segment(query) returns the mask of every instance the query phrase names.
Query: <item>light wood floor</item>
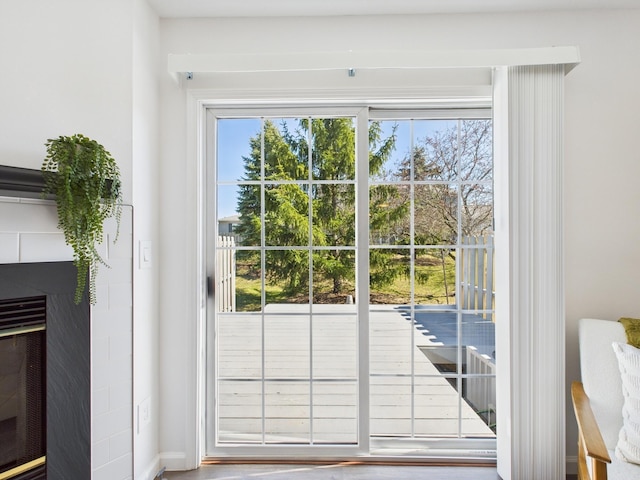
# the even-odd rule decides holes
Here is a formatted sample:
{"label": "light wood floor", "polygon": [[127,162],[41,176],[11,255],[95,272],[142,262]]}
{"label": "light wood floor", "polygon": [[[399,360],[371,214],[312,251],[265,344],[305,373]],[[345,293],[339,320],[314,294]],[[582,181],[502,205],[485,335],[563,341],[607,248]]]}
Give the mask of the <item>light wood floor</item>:
{"label": "light wood floor", "polygon": [[495,467],[448,467],[426,466],[391,466],[369,465],[347,465],[338,463],[329,465],[222,465],[204,466],[195,471],[187,472],[166,472],[164,476],[166,480],[286,480],[294,479],[315,480],[417,480],[421,479],[436,480],[500,480]]}
{"label": "light wood floor", "polygon": [[[167,472],[163,475],[165,480],[280,480],[299,479],[322,480],[419,480],[423,479],[434,480],[500,480],[495,467],[470,467],[411,466],[350,465],[339,464],[329,465],[261,465],[257,464],[239,465],[222,465],[204,466],[197,470],[188,472]],[[568,474],[565,480],[577,480],[577,475]]]}

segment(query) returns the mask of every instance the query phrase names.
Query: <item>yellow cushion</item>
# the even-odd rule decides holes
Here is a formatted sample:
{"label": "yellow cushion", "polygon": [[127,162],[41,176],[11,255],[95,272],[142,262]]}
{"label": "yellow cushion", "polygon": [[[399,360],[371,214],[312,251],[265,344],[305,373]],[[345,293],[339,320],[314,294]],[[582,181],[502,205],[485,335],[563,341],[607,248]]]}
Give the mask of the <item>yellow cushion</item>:
{"label": "yellow cushion", "polygon": [[634,318],[628,318],[624,317],[619,319],[619,322],[624,326],[627,338],[627,343],[636,347],[636,348],[640,348],[640,319]]}

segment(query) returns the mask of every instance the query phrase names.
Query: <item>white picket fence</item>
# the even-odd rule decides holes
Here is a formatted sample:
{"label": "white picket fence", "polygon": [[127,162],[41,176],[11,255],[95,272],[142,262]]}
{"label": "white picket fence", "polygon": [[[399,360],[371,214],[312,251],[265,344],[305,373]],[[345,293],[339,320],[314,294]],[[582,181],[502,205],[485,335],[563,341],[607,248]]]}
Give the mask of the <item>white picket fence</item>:
{"label": "white picket fence", "polygon": [[[494,254],[493,235],[484,237],[463,237],[462,242],[462,256],[460,291],[462,309],[475,310],[493,310],[495,297],[494,286]],[[489,320],[493,318],[489,312],[482,315]]]}
{"label": "white picket fence", "polygon": [[233,236],[218,236],[217,245],[216,266],[217,270],[216,279],[216,290],[217,312],[234,312],[236,309],[236,275],[235,240]]}

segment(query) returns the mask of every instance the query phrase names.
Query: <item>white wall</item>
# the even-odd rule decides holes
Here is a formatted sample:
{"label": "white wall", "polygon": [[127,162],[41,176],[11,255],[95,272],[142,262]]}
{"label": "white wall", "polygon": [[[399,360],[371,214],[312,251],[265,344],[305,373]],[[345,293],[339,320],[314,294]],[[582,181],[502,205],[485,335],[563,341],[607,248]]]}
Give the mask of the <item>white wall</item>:
{"label": "white wall", "polygon": [[[133,205],[133,260],[135,321],[133,334],[134,370],[127,375],[134,378],[133,399],[129,399],[127,417],[131,424],[137,403],[148,400],[151,406],[151,423],[133,436],[130,428],[128,441],[111,441],[120,453],[128,448],[130,472],[133,442],[136,478],[153,477],[157,470],[158,394],[158,300],[157,283],[159,266],[158,217],[158,80],[157,75],[158,17],[143,0],[3,0],[0,4],[0,59],[2,63],[0,88],[0,164],[39,169],[45,154],[44,144],[48,138],[82,133],[102,143],[112,154],[118,163],[123,181],[124,202]],[[151,241],[153,258],[151,269],[138,269],[139,241]],[[131,342],[131,332],[121,331],[122,335]],[[108,318],[112,325],[118,325],[118,318]],[[103,268],[100,272],[106,276],[113,272]],[[109,478],[120,478],[112,473]]]}
{"label": "white wall", "polygon": [[[159,333],[158,310],[159,306],[158,273],[162,262],[158,254],[159,248],[158,234],[159,214],[158,206],[159,194],[159,96],[157,74],[159,70],[158,56],[159,40],[159,18],[144,0],[134,0],[133,5],[133,48],[132,163],[133,197],[135,229],[134,242],[137,262],[134,266],[134,383],[133,398],[135,407],[145,402],[150,406],[151,422],[147,425],[134,426],[134,466],[135,478],[145,480],[152,478],[159,469],[158,449],[159,393],[158,351]],[[148,262],[140,262],[141,245],[145,245]]]}
{"label": "white wall", "polygon": [[[640,152],[636,144],[640,91],[635,84],[640,75],[640,59],[636,53],[640,38],[640,10],[562,13],[321,18],[215,19],[161,20],[161,58],[170,53],[238,53],[326,51],[332,50],[518,48],[578,45],[583,61],[566,79],[566,105],[565,174],[567,383],[579,377],[577,346],[577,319],[585,315],[615,319],[622,315],[639,316],[640,298],[637,294],[640,224],[636,217],[640,194],[635,182],[640,174]],[[184,413],[191,408],[184,393],[189,381],[185,376],[193,362],[192,344],[194,313],[192,276],[195,245],[188,233],[192,224],[193,189],[188,176],[193,160],[187,153],[192,148],[186,128],[187,88],[223,87],[236,88],[279,88],[278,84],[253,85],[249,75],[242,84],[226,84],[223,77],[211,77],[179,85],[167,75],[162,75],[161,178],[163,217],[160,222],[163,262],[160,291],[173,293],[161,297],[161,399],[160,451],[168,458],[189,465],[191,453],[185,446],[189,428]],[[570,404],[567,400],[567,453],[575,458],[576,429]],[[305,76],[306,86],[313,87],[313,81]]]}
{"label": "white wall", "polygon": [[82,133],[102,143],[117,160],[122,173],[125,203],[131,203],[131,87],[132,69],[131,46],[131,9],[129,0],[115,0],[109,3],[98,0],[59,0],[53,1],[31,0],[6,0],[0,3],[0,56],[3,74],[0,78],[0,162],[6,165],[40,168],[45,151],[43,145],[48,138]]}

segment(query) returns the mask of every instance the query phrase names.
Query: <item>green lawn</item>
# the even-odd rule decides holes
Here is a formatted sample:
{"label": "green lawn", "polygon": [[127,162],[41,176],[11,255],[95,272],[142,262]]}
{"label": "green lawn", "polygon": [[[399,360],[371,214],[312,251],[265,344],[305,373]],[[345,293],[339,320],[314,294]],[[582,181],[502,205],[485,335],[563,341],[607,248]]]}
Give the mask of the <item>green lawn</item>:
{"label": "green lawn", "polygon": [[[418,304],[448,304],[455,303],[455,261],[450,257],[445,258],[446,278],[443,273],[442,262],[440,257],[427,254],[417,257],[415,264],[414,285],[414,302]],[[261,311],[261,279],[259,274],[251,268],[251,261],[238,259],[236,265],[236,311]],[[381,288],[371,289],[370,295],[371,303],[378,304],[406,304],[410,303],[411,282],[409,276],[402,275],[396,278],[392,284]],[[321,293],[314,295],[314,303],[344,303],[347,295],[355,295],[353,281],[345,281],[343,291],[336,294],[330,293],[331,289],[328,280],[315,280],[316,291]],[[266,281],[265,286],[266,303],[308,303],[308,291],[293,295],[285,293],[281,284]]]}

